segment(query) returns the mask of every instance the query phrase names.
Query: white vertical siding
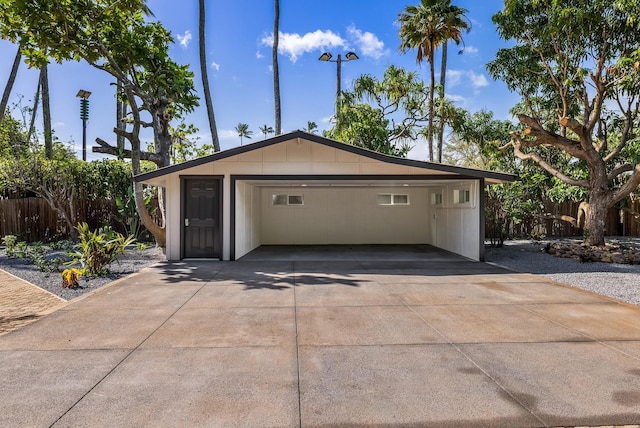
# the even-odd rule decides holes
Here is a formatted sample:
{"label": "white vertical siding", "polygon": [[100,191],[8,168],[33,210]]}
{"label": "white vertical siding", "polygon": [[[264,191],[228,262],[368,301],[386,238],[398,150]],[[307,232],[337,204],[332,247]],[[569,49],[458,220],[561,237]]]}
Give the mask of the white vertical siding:
{"label": "white vertical siding", "polygon": [[259,189],[249,184],[241,182],[236,182],[236,227],[235,236],[236,240],[235,251],[236,258],[241,257],[260,245],[260,205],[259,198],[260,194]]}
{"label": "white vertical siding", "polygon": [[[432,189],[431,193],[441,190],[443,195],[442,205],[436,207],[432,206],[435,215],[430,216],[432,220],[431,229],[431,245],[456,253],[475,260],[479,260],[480,256],[480,199],[482,192],[477,180],[468,180],[463,182],[458,182],[439,187],[438,190]],[[470,189],[471,199],[468,203],[459,204],[454,200],[455,190]]]}

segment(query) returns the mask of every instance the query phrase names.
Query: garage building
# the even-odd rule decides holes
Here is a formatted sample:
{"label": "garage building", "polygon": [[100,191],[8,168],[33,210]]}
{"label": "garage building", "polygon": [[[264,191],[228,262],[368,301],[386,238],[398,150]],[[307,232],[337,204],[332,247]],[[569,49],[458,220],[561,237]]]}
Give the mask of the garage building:
{"label": "garage building", "polygon": [[235,260],[262,245],[401,244],[428,244],[476,260],[484,259],[484,190],[486,185],[510,182],[516,178],[512,175],[444,165],[389,156],[301,131],[297,131],[138,175],[136,181],[166,188],[167,260],[194,258]]}

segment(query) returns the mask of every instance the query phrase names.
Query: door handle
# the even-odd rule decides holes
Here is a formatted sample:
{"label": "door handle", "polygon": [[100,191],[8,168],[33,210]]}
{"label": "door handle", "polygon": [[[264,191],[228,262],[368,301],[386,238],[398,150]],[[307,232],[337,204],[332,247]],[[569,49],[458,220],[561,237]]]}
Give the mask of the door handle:
{"label": "door handle", "polygon": [[190,219],[186,218],[185,217],[184,222],[185,227],[188,227],[189,225],[189,220]]}

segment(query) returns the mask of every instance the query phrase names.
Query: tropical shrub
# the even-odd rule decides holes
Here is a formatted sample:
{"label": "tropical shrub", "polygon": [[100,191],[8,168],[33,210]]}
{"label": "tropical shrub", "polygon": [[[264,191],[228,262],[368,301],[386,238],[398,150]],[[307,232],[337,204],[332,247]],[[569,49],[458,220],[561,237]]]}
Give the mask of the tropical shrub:
{"label": "tropical shrub", "polygon": [[15,249],[17,242],[17,237],[14,235],[7,235],[2,238],[4,243],[8,257],[11,257],[11,255],[15,250]]}
{"label": "tropical shrub", "polygon": [[123,235],[114,231],[111,227],[104,227],[97,230],[91,231],[87,223],[78,223],[77,229],[80,241],[75,250],[68,253],[72,260],[71,264],[76,263],[80,263],[82,267],[86,269],[88,275],[99,276],[108,274],[111,263],[117,260],[117,256],[126,252],[127,246],[135,242],[135,238],[131,236],[126,237]]}

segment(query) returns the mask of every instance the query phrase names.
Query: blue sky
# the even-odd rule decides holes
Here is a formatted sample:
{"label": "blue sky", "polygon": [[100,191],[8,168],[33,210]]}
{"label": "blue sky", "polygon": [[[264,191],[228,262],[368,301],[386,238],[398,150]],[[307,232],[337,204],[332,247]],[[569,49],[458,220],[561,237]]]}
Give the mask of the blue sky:
{"label": "blue sky", "polygon": [[[342,88],[349,90],[352,80],[365,73],[380,77],[390,64],[417,72],[428,82],[428,64],[416,65],[415,52],[399,53],[397,17],[406,5],[418,3],[405,0],[377,0],[366,2],[347,0],[281,0],[281,8],[279,60],[282,104],[282,127],[285,132],[306,128],[307,121],[315,121],[321,131],[330,128],[329,119],[334,112],[336,83],[336,64],[318,61],[320,54],[327,51],[336,56],[351,51],[356,52],[361,59],[342,64]],[[233,128],[240,122],[248,123],[254,134],[251,141],[263,139],[258,126],[274,124],[270,41],[273,27],[273,2],[268,0],[236,0],[224,2],[207,2],[207,51],[211,89],[222,150],[241,144]],[[466,8],[473,27],[464,37],[466,48],[462,55],[455,55],[455,47],[449,50],[447,94],[459,106],[471,111],[492,110],[498,119],[509,119],[508,110],[518,101],[502,82],[492,81],[484,66],[505,43],[498,38],[490,16],[503,8],[503,2],[496,0],[454,0],[454,4]],[[80,151],[82,143],[82,126],[79,117],[79,101],[75,96],[79,89],[91,90],[87,146],[91,147],[96,137],[114,143],[115,104],[112,80],[108,75],[82,63],[51,64],[49,71],[53,125],[57,139],[74,145]],[[163,0],[149,0],[148,4],[155,15],[174,35],[176,42],[170,52],[176,62],[190,65],[195,75],[196,88],[201,94],[197,38],[198,13],[196,1],[175,3]],[[38,73],[22,63],[10,102],[30,105],[35,93]],[[16,49],[11,43],[0,40],[0,85],[4,87]],[[203,100],[201,106],[185,120],[199,128],[199,142],[211,142]],[[426,160],[425,143],[418,143],[409,157]],[[88,149],[88,160],[100,158]]]}

